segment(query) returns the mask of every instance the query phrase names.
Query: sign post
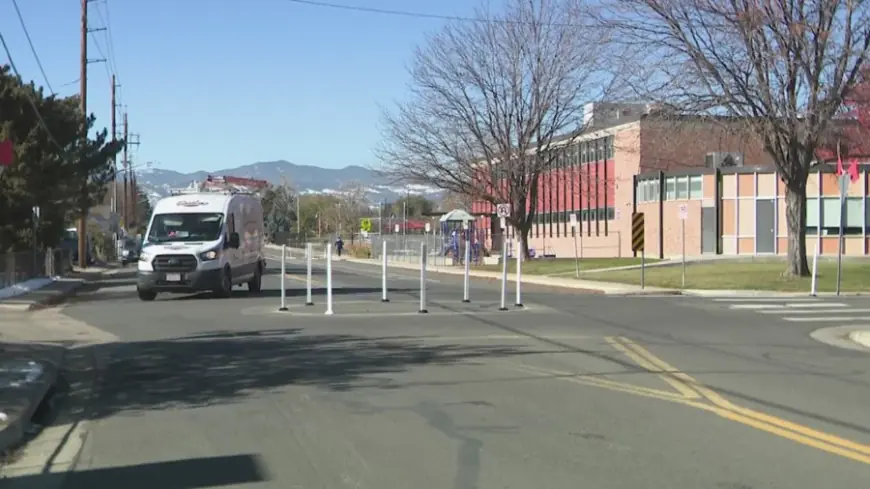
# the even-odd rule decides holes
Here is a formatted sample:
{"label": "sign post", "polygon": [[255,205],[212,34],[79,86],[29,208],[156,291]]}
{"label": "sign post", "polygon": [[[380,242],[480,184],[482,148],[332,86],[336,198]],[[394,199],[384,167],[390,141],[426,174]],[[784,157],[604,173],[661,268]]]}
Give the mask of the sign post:
{"label": "sign post", "polygon": [[685,224],[688,217],[688,204],[681,204],[679,208],[679,216],[681,224],[681,236],[682,258],[682,284],[681,288],[685,289],[686,285],[686,253]]}
{"label": "sign post", "polygon": [[502,264],[501,289],[500,290],[500,311],[507,311],[506,302],[506,293],[507,271],[508,266],[507,249],[507,240],[502,239],[502,258],[501,256]]}
{"label": "sign post", "polygon": [[635,252],[641,252],[641,276],[640,283],[642,290],[645,286],[645,261],[644,218],[644,213],[640,212],[636,212],[632,214],[632,250]]}
{"label": "sign post", "polygon": [[578,251],[577,236],[578,232],[577,227],[577,218],[576,214],[572,213],[569,215],[570,225],[572,229],[574,249],[575,261],[575,274],[576,278],[580,279],[580,272]]}
{"label": "sign post", "polygon": [[849,187],[849,176],[845,173],[839,174],[840,206],[839,227],[838,240],[837,271],[836,295],[840,297],[841,289],[842,263],[842,253],[844,245],[844,224],[846,209],[846,197]]}
{"label": "sign post", "polygon": [[841,292],[842,260],[843,249],[845,245],[844,236],[844,228],[846,213],[846,206],[847,198],[850,182],[856,182],[859,177],[858,163],[856,159],[851,159],[848,171],[844,170],[840,157],[838,148],[838,157],[837,174],[839,178],[840,204],[839,229],[838,242],[837,269],[836,295],[839,296]]}
{"label": "sign post", "polygon": [[465,235],[464,273],[463,292],[463,303],[470,303],[470,278],[471,242],[471,232],[467,221],[462,222],[463,231]]}

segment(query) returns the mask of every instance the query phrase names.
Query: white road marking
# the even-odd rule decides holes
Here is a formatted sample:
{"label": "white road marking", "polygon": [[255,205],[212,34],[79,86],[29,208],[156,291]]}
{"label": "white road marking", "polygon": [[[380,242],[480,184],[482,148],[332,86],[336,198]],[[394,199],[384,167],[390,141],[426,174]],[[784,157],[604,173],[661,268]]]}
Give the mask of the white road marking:
{"label": "white road marking", "polygon": [[[870,313],[870,309],[864,308],[844,309],[809,309],[797,310],[793,309],[788,311],[787,314],[831,314],[854,313]],[[767,314],[782,314],[782,311],[778,310],[762,310],[758,313]]]}
{"label": "white road marking", "polygon": [[783,317],[784,320],[794,322],[838,322],[843,321],[847,322],[854,321],[866,321],[868,316],[834,316],[832,317]]}
{"label": "white road marking", "polygon": [[730,297],[726,298],[714,298],[713,301],[718,302],[770,302],[783,301],[796,302],[800,301],[809,302],[819,301],[819,298],[807,297]]}

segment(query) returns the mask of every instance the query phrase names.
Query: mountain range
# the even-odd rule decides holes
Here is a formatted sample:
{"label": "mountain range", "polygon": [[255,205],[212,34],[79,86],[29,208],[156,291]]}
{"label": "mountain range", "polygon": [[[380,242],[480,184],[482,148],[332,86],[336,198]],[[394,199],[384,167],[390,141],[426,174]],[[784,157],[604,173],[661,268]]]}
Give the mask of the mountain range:
{"label": "mountain range", "polygon": [[154,168],[137,171],[138,183],[153,202],[169,195],[173,189],[186,188],[193,182],[205,180],[209,175],[220,176],[230,176],[263,180],[275,185],[286,182],[302,194],[339,193],[342,187],[349,184],[358,184],[365,188],[367,196],[371,202],[391,202],[406,194],[421,195],[431,199],[438,199],[441,195],[441,190],[421,185],[383,184],[383,178],[374,171],[365,167],[353,165],[338,169],[330,169],[307,165],[301,165],[282,160],[266,162],[259,162],[238,167],[215,171],[199,171],[187,173],[164,169]]}

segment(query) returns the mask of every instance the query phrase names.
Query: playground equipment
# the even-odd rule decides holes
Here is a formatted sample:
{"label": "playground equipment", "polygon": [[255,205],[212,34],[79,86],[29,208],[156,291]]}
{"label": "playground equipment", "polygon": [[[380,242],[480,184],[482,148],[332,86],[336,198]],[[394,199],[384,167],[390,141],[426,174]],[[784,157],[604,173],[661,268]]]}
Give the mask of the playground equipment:
{"label": "playground equipment", "polygon": [[[482,244],[485,238],[485,232],[477,228],[475,217],[463,210],[456,209],[447,213],[440,218],[441,234],[445,237],[442,254],[451,257],[455,266],[464,262],[464,256],[470,256],[472,263],[479,264],[481,258]],[[466,253],[464,247],[470,245],[470,253]]]}

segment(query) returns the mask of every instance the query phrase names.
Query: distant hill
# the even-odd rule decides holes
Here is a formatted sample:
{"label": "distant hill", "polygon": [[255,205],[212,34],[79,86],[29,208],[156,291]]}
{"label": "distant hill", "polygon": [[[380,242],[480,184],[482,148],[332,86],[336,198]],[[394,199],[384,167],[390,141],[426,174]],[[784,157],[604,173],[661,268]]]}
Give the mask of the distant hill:
{"label": "distant hill", "polygon": [[364,185],[367,189],[367,195],[372,202],[393,201],[406,193],[426,196],[433,199],[439,198],[441,194],[440,190],[419,185],[384,185],[381,178],[372,170],[354,165],[339,169],[329,169],[308,165],[299,165],[283,160],[267,162],[260,162],[233,168],[210,172],[204,171],[185,173],[162,169],[148,169],[137,172],[137,177],[140,184],[153,201],[169,195],[172,189],[187,187],[192,181],[202,181],[209,175],[224,175],[265,180],[273,184],[280,184],[283,179],[302,193],[335,193],[344,185],[355,182]]}

